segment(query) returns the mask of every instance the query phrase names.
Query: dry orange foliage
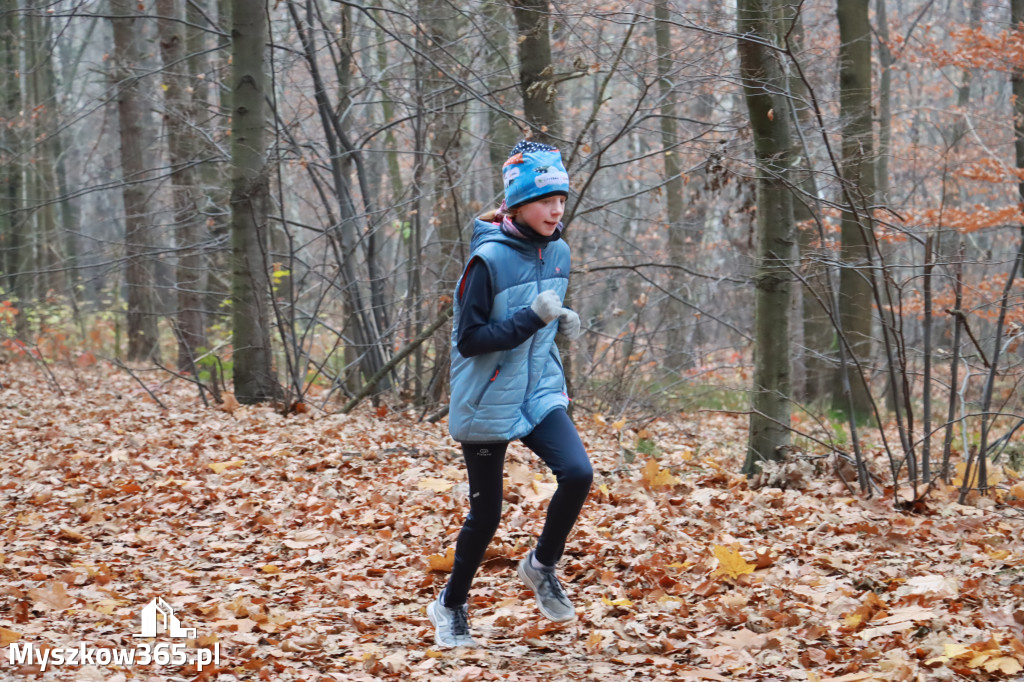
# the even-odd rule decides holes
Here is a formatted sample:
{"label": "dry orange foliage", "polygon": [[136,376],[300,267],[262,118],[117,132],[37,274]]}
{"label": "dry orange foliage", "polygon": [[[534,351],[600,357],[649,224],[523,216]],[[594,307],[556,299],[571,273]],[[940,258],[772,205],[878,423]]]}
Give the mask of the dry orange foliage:
{"label": "dry orange foliage", "polygon": [[924,42],[921,48],[922,54],[914,59],[928,58],[938,67],[954,66],[961,69],[984,69],[1007,72],[1024,68],[1024,27],[1017,30],[1004,30],[990,35],[982,28],[958,27],[950,30],[949,35],[957,46],[951,50],[942,48],[932,43]]}
{"label": "dry orange foliage", "polygon": [[[1021,531],[1022,483],[1013,473],[1000,485],[1001,511],[956,505],[954,491],[936,490],[918,515],[894,512],[890,501],[853,498],[828,470],[802,490],[752,489],[738,473],[745,451],[746,419],[722,414],[679,415],[646,423],[646,436],[662,451],[657,462],[622,464],[622,420],[593,420],[579,405],[582,436],[595,464],[596,482],[562,562],[561,575],[578,609],[577,622],[556,625],[542,618],[514,570],[541,527],[553,482],[534,456],[516,443],[508,451],[505,517],[474,586],[470,606],[474,632],[487,649],[437,651],[424,608],[443,586],[467,503],[462,459],[444,424],[424,424],[400,405],[348,415],[325,414],[311,396],[309,411],[286,418],[266,407],[236,406],[232,412],[203,408],[186,384],[158,383],[149,386],[169,408],[162,411],[132,380],[100,363],[87,368],[55,368],[67,398],[46,389],[34,364],[14,362],[0,366],[4,529],[0,549],[0,644],[68,645],[80,641],[133,646],[142,607],[158,594],[173,606],[183,626],[198,629],[187,648],[220,646],[221,665],[206,668],[89,666],[55,670],[53,679],[323,680],[614,680],[947,679],[1014,680],[1024,662],[1024,540]],[[37,664],[15,669],[0,655],[0,677],[34,679]]]}

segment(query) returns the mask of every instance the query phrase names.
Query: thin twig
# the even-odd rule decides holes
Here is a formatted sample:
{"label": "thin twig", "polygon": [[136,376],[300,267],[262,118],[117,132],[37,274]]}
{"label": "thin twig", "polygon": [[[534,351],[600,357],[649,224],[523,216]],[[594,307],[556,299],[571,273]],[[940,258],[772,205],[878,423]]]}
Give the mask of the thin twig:
{"label": "thin twig", "polygon": [[128,373],[150,396],[161,408],[165,410],[168,409],[153,392],[138,376],[132,369],[124,364],[120,360],[109,358],[103,358],[112,364]]}

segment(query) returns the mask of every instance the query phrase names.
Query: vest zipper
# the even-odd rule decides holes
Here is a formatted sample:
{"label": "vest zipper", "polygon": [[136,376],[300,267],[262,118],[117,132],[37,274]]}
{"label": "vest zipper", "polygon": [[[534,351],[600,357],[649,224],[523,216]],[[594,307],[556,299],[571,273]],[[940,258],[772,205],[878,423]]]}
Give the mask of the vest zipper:
{"label": "vest zipper", "polygon": [[[531,385],[531,380],[533,376],[533,360],[535,353],[537,335],[535,334],[531,337],[529,354],[527,360],[527,373],[528,377],[527,384],[527,394],[528,396]],[[535,270],[536,274],[536,280],[538,287],[538,296],[541,292],[543,265],[543,256],[542,247],[537,246],[538,260]]]}
{"label": "vest zipper", "polygon": [[501,366],[500,364],[496,366],[494,373],[487,383],[485,383],[478,396],[474,404],[478,407],[481,403],[488,389],[496,380],[500,372]]}

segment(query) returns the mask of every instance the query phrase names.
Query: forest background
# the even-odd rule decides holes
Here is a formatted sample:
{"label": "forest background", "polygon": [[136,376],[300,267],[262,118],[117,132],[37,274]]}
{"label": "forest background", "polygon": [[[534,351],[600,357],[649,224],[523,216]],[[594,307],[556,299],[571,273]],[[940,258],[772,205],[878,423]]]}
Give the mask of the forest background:
{"label": "forest background", "polygon": [[[10,457],[26,457],[22,412],[90,385],[104,396],[133,394],[160,408],[266,415],[238,404],[264,404],[284,418],[402,417],[406,436],[362,446],[381,448],[444,428],[452,291],[466,257],[473,216],[501,202],[500,164],[522,136],[559,146],[574,182],[564,226],[575,257],[568,303],[582,315],[584,336],[561,350],[577,423],[615,437],[594,457],[614,479],[635,480],[646,493],[683,493],[688,466],[726,469],[710,479],[728,489],[815,489],[860,500],[887,499],[891,513],[927,513],[954,500],[1018,522],[1021,508],[1024,230],[1024,3],[941,0],[628,4],[514,2],[381,4],[313,1],[172,0],[103,2],[4,0],[0,30],[0,332],[9,405]],[[1010,606],[1002,634],[967,642],[973,649],[911,658],[1005,675],[1022,656]],[[717,549],[707,560],[678,560],[674,569],[741,583]],[[803,645],[784,661],[860,674],[846,659]],[[729,428],[700,436],[721,450],[664,439],[694,417]],[[9,505],[66,508],[28,484],[7,488]],[[75,438],[42,458],[64,477],[77,470],[62,459],[86,451]],[[1019,582],[1020,542],[984,552]],[[894,614],[865,598],[850,636]],[[185,469],[248,461],[251,455],[197,454],[194,446]],[[936,595],[951,609],[962,586],[898,594],[918,606]],[[54,576],[40,570],[8,596],[14,609]],[[410,664],[370,651],[365,669],[401,674]],[[131,496],[146,474],[134,473],[107,489]],[[39,528],[26,508],[26,525],[8,541],[29,542]],[[64,523],[60,542],[85,543],[81,527]],[[720,644],[738,652],[773,648],[761,640]],[[586,644],[590,653],[620,646],[610,635]],[[607,481],[602,502],[631,504]],[[725,553],[740,534],[705,542]],[[763,666],[721,654],[716,665]],[[137,388],[106,392],[126,378]]]}

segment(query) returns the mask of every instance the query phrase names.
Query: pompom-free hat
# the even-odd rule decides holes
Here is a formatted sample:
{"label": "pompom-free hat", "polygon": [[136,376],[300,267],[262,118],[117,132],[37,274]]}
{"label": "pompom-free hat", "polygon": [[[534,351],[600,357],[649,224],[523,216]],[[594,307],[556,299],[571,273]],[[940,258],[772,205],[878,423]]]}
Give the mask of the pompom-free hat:
{"label": "pompom-free hat", "polygon": [[523,140],[514,147],[509,158],[503,165],[502,172],[505,191],[505,203],[508,208],[513,209],[523,204],[556,195],[569,196],[569,178],[558,149],[549,145]]}

